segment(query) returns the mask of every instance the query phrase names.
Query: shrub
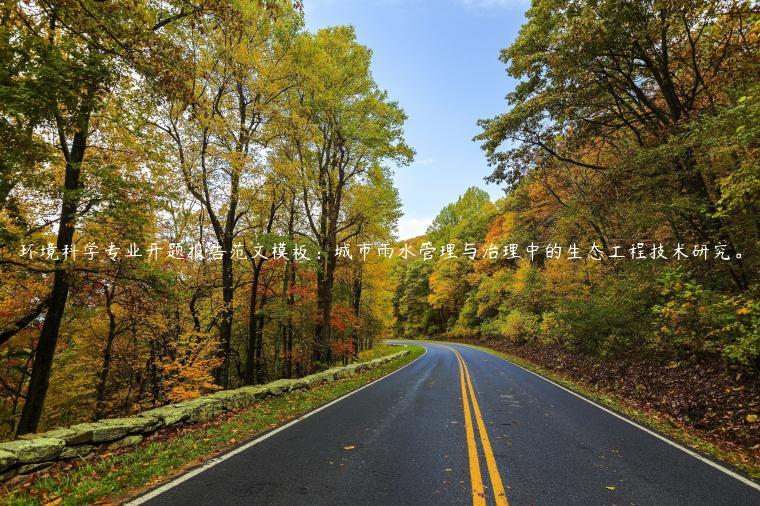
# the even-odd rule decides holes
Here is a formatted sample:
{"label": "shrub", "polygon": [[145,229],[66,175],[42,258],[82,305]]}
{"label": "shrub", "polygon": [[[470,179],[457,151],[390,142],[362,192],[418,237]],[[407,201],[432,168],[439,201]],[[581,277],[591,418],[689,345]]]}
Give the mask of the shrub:
{"label": "shrub", "polygon": [[531,341],[535,341],[539,335],[540,327],[539,317],[533,314],[524,312],[518,309],[512,309],[509,313],[504,316],[489,321],[483,324],[482,329],[484,333],[496,334],[503,337],[514,343],[525,343]]}
{"label": "shrub", "polygon": [[760,372],[760,301],[756,300],[752,300],[747,302],[734,312],[737,317],[734,325],[739,334],[734,340],[723,349],[724,356],[733,361],[753,366]]}
{"label": "shrub", "polygon": [[690,279],[680,269],[665,274],[659,281],[661,286],[661,301],[651,309],[655,317],[654,346],[661,350],[677,356],[692,355],[703,353],[720,353],[730,361],[758,367],[760,355],[760,303],[752,294],[757,292],[757,286],[740,295],[731,295],[713,291]]}
{"label": "shrub", "polygon": [[554,344],[563,346],[567,346],[573,331],[568,324],[561,318],[557,312],[550,311],[542,314],[539,339],[542,344]]}
{"label": "shrub", "polygon": [[641,337],[640,301],[631,293],[606,293],[602,295],[592,294],[582,298],[563,301],[555,317],[564,325],[560,329],[569,329],[569,334],[565,339],[565,346],[573,351],[606,356],[620,355],[640,347]]}

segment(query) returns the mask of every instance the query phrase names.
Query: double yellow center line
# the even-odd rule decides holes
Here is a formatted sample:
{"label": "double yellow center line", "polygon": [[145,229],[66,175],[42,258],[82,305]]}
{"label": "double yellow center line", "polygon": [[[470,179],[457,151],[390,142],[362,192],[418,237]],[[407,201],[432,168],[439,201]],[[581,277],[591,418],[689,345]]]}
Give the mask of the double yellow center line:
{"label": "double yellow center line", "polygon": [[[459,364],[460,378],[465,425],[470,471],[473,506],[483,506],[487,503],[483,484],[474,428],[472,418],[473,412],[484,455],[492,489],[495,499],[495,504],[499,506],[508,506],[507,497],[494,456],[488,435],[472,384],[468,368],[463,358],[456,349],[446,346],[450,350],[454,352]],[[470,400],[472,404],[472,413],[470,407]]]}

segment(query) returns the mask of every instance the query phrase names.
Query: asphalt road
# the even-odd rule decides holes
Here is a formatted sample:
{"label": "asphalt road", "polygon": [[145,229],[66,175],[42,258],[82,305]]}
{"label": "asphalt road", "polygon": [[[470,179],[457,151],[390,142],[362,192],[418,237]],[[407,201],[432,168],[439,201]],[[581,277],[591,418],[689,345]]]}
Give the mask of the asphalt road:
{"label": "asphalt road", "polygon": [[760,505],[760,490],[543,379],[487,353],[464,346],[424,344],[428,353],[405,368],[278,432],[185,481],[168,486],[146,503],[152,505],[393,505],[502,504],[525,505]]}

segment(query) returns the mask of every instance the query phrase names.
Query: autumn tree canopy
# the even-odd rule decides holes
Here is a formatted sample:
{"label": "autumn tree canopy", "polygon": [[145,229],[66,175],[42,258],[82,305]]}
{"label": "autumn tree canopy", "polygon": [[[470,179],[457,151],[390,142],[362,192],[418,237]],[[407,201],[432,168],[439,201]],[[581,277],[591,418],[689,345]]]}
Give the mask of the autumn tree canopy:
{"label": "autumn tree canopy", "polygon": [[389,317],[381,311],[387,267],[369,263],[360,269],[352,260],[335,256],[340,243],[390,239],[401,207],[390,176],[391,164],[408,162],[414,152],[403,142],[404,113],[373,80],[370,71],[371,51],[357,42],[353,29],[338,27],[313,34],[305,31],[300,4],[282,0],[202,3],[196,6],[183,2],[12,2],[2,5],[0,116],[3,148],[0,163],[0,342],[3,434],[24,433],[76,421],[119,415],[224,388],[302,375],[335,361],[352,359],[387,326]]}

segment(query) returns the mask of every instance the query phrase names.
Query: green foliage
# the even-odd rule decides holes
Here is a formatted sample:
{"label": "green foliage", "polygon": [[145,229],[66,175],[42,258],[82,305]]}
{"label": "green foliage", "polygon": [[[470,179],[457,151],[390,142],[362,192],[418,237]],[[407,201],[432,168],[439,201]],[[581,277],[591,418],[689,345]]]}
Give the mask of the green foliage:
{"label": "green foliage", "polygon": [[708,352],[722,352],[727,359],[740,363],[757,366],[760,356],[758,326],[758,303],[754,289],[739,295],[728,294],[709,289],[689,278],[680,269],[665,273],[659,281],[661,289],[661,300],[652,307],[654,332],[654,342],[649,344],[654,348],[677,358]]}
{"label": "green foliage", "polygon": [[[640,321],[636,318],[637,312],[631,304],[626,305],[623,300],[612,297],[606,294],[600,294],[584,298],[569,300],[560,305],[556,317],[560,322],[564,323],[569,332],[564,345],[569,348],[580,352],[603,355],[624,353],[637,348],[643,337]],[[551,319],[547,325],[552,326]]]}
{"label": "green foliage", "polygon": [[407,264],[402,264],[396,274],[398,279],[393,302],[395,322],[394,327],[396,335],[411,338],[415,338],[432,335],[445,330],[441,324],[440,313],[429,306],[428,299],[430,291],[429,278],[432,268],[431,264],[418,260]]}
{"label": "green foliage", "polygon": [[[494,334],[516,343],[551,344],[589,355],[648,356],[658,360],[693,358],[701,354],[719,354],[733,362],[758,365],[757,288],[760,258],[754,253],[760,243],[758,141],[760,137],[758,19],[751,2],[694,1],[644,2],[533,0],[517,39],[500,57],[519,84],[507,97],[508,111],[480,123],[484,131],[477,136],[494,170],[489,180],[506,184],[510,193],[488,212],[478,215],[476,208],[486,209],[482,195],[472,190],[443,209],[423,240],[508,244],[596,244],[609,256],[614,245],[626,249],[637,240],[670,245],[725,244],[735,257],[730,261],[672,259],[662,261],[558,260],[539,255],[534,261],[475,261],[470,269],[436,261],[429,275],[428,309],[444,312],[445,329],[461,334]],[[424,284],[409,278],[410,270],[404,278],[405,286]],[[396,299],[398,315],[406,312],[402,299]]]}
{"label": "green foliage", "polygon": [[518,309],[512,309],[512,310],[496,319],[491,320],[484,322],[481,326],[482,333],[502,336],[509,341],[515,343],[524,343],[536,340],[539,334],[540,328],[540,317],[534,314],[524,312]]}
{"label": "green foliage", "polygon": [[468,242],[479,242],[484,239],[493,208],[488,192],[472,186],[455,202],[444,207],[436,217],[426,232],[426,238],[435,244],[445,244],[453,241]]}
{"label": "green foliage", "polygon": [[[228,386],[307,374],[313,367],[330,367],[329,354],[316,361],[313,350],[330,350],[334,337],[342,351],[368,349],[390,324],[389,266],[335,257],[337,244],[390,241],[401,211],[391,167],[408,163],[415,154],[403,139],[404,111],[375,81],[371,72],[372,50],[359,43],[352,27],[334,27],[311,33],[305,30],[302,8],[290,0],[207,2],[188,7],[187,2],[9,1],[0,10],[0,333],[0,388],[1,438],[11,435],[25,409],[23,431],[130,412]],[[64,264],[43,258],[20,259],[21,244],[44,244],[78,245],[81,258]],[[91,242],[100,247],[97,258],[82,260],[82,248]],[[131,242],[140,248],[143,258],[123,258]],[[104,250],[113,242],[120,251],[118,260],[108,259]],[[294,247],[305,247],[310,259],[294,259]],[[202,258],[187,260],[189,247],[199,248]],[[161,250],[151,260],[145,252],[154,243]],[[314,345],[321,326],[327,342]],[[275,247],[288,258],[272,259]]]}
{"label": "green foliage", "polygon": [[734,312],[738,317],[730,325],[737,335],[736,339],[726,345],[723,351],[724,356],[730,360],[745,364],[751,365],[760,370],[760,301],[756,300],[742,301],[741,307]]}
{"label": "green foliage", "polygon": [[757,218],[757,204],[760,200],[760,158],[757,151],[760,144],[760,85],[753,83],[747,86],[739,86],[731,92],[731,101],[712,115],[704,117],[690,125],[689,140],[691,145],[699,148],[705,164],[726,170],[715,171],[721,174],[721,178],[718,182],[721,196],[717,203],[721,216],[731,216],[744,215],[748,218]]}

